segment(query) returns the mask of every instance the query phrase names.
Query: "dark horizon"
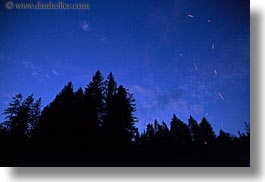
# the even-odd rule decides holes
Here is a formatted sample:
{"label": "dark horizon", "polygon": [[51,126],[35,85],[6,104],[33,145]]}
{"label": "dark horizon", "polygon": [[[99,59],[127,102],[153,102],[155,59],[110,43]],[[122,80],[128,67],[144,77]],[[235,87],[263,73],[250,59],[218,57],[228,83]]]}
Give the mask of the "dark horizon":
{"label": "dark horizon", "polygon": [[235,136],[222,130],[216,135],[210,123],[205,117],[198,123],[191,115],[187,125],[174,114],[168,127],[165,122],[160,123],[156,120],[152,123],[147,124],[146,129],[141,133],[135,125],[138,121],[135,113],[137,105],[132,94],[125,88],[117,83],[113,74],[109,74],[106,81],[98,69],[85,89],[80,88],[75,92],[71,81],[58,93],[53,101],[41,110],[41,98],[37,99],[32,95],[24,97],[20,94],[14,96],[5,111],[5,122],[0,124],[0,166],[26,167],[35,166],[51,166],[56,167],[65,166],[127,166],[144,167],[151,166],[155,167],[164,166],[208,167],[212,166],[227,167],[250,167],[250,123],[245,123],[245,132],[240,132]]}
{"label": "dark horizon", "polygon": [[[184,120],[178,116],[175,114],[177,113],[171,113],[171,115],[167,117],[171,118],[167,121],[163,120],[158,120],[155,116],[154,119],[152,121],[146,122],[146,126],[137,128],[141,134],[145,132],[147,128],[146,128],[149,124],[153,124],[156,120],[160,125],[163,122],[167,123],[165,124],[170,124],[173,115],[176,115],[178,118],[179,119],[186,124],[188,124],[188,121],[190,118],[191,117],[195,119],[196,122],[200,123],[203,119],[203,118],[207,118],[207,116],[205,116],[201,118],[195,118],[190,114],[188,119],[186,120]],[[237,129],[237,132],[235,133],[231,133],[223,128],[222,127],[218,128],[216,128],[216,130],[213,129],[215,135],[218,136],[220,130],[225,131],[223,132],[228,132],[231,136],[235,137],[239,137],[239,133],[245,132],[245,128],[246,124],[249,124],[249,122],[242,122],[244,123],[240,123],[244,126],[243,130]],[[40,110],[41,112],[53,102],[61,91],[62,91],[63,87],[64,86],[62,86],[59,92],[55,94],[55,96],[50,102],[45,105],[43,104],[43,100],[41,96],[38,98],[42,100],[41,101]],[[76,89],[74,89],[74,83],[71,81],[66,82],[69,84],[69,83],[73,84],[73,90],[74,92],[78,92],[79,89],[85,90],[86,86],[80,87],[76,87]],[[1,123],[3,124],[6,120],[4,116],[5,116],[4,111],[1,115],[3,119],[0,122]],[[135,123],[137,127],[138,127],[138,123],[142,121],[136,116],[135,115],[137,122]],[[13,98],[21,93],[16,93],[10,99],[9,104],[11,103],[12,99]],[[137,111],[137,101],[135,100],[136,107],[135,108],[135,114]],[[131,90],[127,89],[129,93],[131,93],[133,97],[135,95],[129,91]],[[33,97],[35,97],[34,93],[29,92]],[[88,80],[87,83],[91,82],[91,80]],[[7,104],[6,108],[3,108],[6,110],[8,106]],[[23,98],[25,99],[25,95],[24,97],[22,93]],[[113,75],[115,79],[116,79],[115,75]],[[64,84],[65,87],[68,84]],[[112,74],[113,74],[113,72],[109,72]],[[103,78],[105,79],[103,75],[102,73]]]}

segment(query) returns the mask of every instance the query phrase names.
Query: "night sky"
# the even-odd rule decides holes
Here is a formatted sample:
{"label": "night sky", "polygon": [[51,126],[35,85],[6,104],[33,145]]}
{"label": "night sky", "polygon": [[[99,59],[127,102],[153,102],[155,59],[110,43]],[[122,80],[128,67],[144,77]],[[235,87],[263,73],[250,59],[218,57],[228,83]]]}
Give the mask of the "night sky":
{"label": "night sky", "polygon": [[22,93],[25,97],[33,93],[35,98],[42,97],[44,106],[53,100],[56,95],[68,81],[72,81],[75,88],[85,87],[97,69],[101,70],[105,78],[109,72],[113,72],[117,82],[129,89],[136,99],[137,109],[136,115],[140,121],[136,124],[142,132],[146,125],[155,119],[169,123],[174,112],[182,120],[187,123],[190,114],[199,122],[205,116],[212,125],[216,133],[221,129],[236,134],[238,130],[244,131],[244,122],[250,122],[250,37],[249,2],[245,0],[116,0],[109,1],[95,0],[89,1],[91,6],[90,10],[6,10],[4,6],[5,1],[0,1],[0,112],[2,113],[14,94]]}

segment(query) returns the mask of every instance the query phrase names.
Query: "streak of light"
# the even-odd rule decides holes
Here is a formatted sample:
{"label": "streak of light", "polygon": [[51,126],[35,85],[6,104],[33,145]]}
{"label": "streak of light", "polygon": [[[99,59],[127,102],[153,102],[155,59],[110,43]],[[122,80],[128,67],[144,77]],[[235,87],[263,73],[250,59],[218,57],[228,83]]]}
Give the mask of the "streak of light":
{"label": "streak of light", "polygon": [[217,75],[217,70],[214,70],[214,74]]}
{"label": "streak of light", "polygon": [[223,95],[219,92],[218,94],[220,98],[224,101],[224,99]]}
{"label": "streak of light", "polygon": [[187,17],[194,18],[194,16],[190,14],[186,16],[189,16]]}
{"label": "streak of light", "polygon": [[196,64],[194,62],[193,64],[196,70],[198,70],[198,68]]}

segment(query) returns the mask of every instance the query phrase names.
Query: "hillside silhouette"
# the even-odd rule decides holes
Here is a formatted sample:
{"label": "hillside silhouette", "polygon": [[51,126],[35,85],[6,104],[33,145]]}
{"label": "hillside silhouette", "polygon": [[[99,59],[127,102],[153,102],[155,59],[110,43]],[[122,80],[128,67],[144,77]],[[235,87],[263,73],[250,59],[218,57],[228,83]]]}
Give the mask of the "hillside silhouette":
{"label": "hillside silhouette", "polygon": [[84,89],[80,88],[74,91],[71,81],[58,93],[53,101],[41,110],[41,98],[35,100],[32,94],[25,98],[20,94],[15,95],[4,112],[5,119],[0,126],[0,166],[246,166],[250,166],[250,125],[245,123],[245,132],[238,132],[238,137],[222,130],[216,135],[209,121],[204,117],[199,123],[191,115],[186,125],[174,113],[168,127],[165,121],[160,122],[156,120],[148,124],[142,133],[135,125],[138,120],[134,115],[136,108],[136,103],[130,91],[117,83],[111,72],[105,80],[98,70]]}

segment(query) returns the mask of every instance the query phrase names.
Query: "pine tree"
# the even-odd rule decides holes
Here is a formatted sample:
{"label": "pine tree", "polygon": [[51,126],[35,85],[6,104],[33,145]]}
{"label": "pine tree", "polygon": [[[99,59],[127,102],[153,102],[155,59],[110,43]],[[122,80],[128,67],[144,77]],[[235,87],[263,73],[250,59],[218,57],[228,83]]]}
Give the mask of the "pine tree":
{"label": "pine tree", "polygon": [[220,130],[219,133],[218,137],[216,139],[219,144],[228,144],[232,143],[232,136],[228,133],[227,133],[222,130]]}
{"label": "pine tree", "polygon": [[188,127],[184,122],[177,118],[175,114],[174,114],[171,122],[170,125],[171,126],[170,129],[171,138],[173,142],[182,143],[189,143],[191,140],[191,135]]}
{"label": "pine tree", "polygon": [[156,118],[154,121],[154,132],[156,136],[159,131],[159,126],[160,126],[157,120]]}
{"label": "pine tree", "polygon": [[241,143],[249,145],[250,143],[250,124],[246,122],[244,122],[245,127],[244,128],[246,133],[242,133],[239,131],[238,130],[239,138],[240,143]]}
{"label": "pine tree", "polygon": [[37,125],[39,120],[40,112],[41,99],[39,98],[35,103],[34,100],[33,95],[28,96],[24,101],[23,97],[20,93],[12,98],[13,99],[7,108],[4,113],[6,121],[2,124],[10,134],[12,141],[16,143],[17,142],[25,142],[26,138],[30,137],[30,135],[32,131]]}
{"label": "pine tree", "polygon": [[163,143],[168,143],[169,138],[170,134],[167,124],[163,121],[161,127],[162,125],[162,135]]}
{"label": "pine tree", "polygon": [[203,143],[206,144],[213,143],[215,140],[215,135],[214,131],[212,127],[205,117],[204,116],[200,124],[200,126],[201,134]]}
{"label": "pine tree", "polygon": [[72,129],[73,137],[75,140],[74,144],[72,144],[76,146],[76,148],[80,149],[87,145],[91,139],[90,133],[92,129],[91,129],[89,121],[87,109],[85,101],[85,96],[82,88],[78,88],[78,89],[74,94],[74,106],[73,108],[74,118],[72,122]]}
{"label": "pine tree", "polygon": [[188,126],[190,130],[192,138],[192,141],[195,143],[201,143],[201,134],[200,127],[196,120],[191,116],[190,117],[188,121]]}
{"label": "pine tree", "polygon": [[40,110],[41,104],[41,98],[40,98],[36,100],[34,104],[33,102],[31,109],[30,108],[29,119],[29,123],[28,121],[29,126],[29,130],[31,130],[31,131],[35,129],[38,125],[39,120],[41,113],[41,108]]}
{"label": "pine tree", "polygon": [[93,75],[92,80],[87,86],[85,89],[85,100],[87,109],[88,117],[87,117],[90,123],[92,129],[97,130],[102,123],[102,121],[104,113],[104,95],[103,93],[105,88],[104,87],[104,79],[100,71],[99,70]]}
{"label": "pine tree", "polygon": [[155,137],[155,133],[153,125],[150,123],[148,125],[147,123],[146,131],[145,136],[146,134],[146,140],[147,142],[152,144],[153,142],[154,144]]}
{"label": "pine tree", "polygon": [[41,112],[40,122],[37,129],[38,131],[37,137],[42,141],[40,142],[44,142],[48,145],[54,145],[58,150],[61,146],[61,150],[62,149],[67,146],[67,143],[72,136],[72,131],[71,133],[74,118],[74,114],[73,110],[74,106],[74,98],[73,85],[70,81],[68,84],[64,86],[64,87],[51,103],[43,109],[42,114]]}
{"label": "pine tree", "polygon": [[111,124],[114,137],[117,137],[117,141],[119,141],[125,143],[131,142],[134,137],[135,137],[136,133],[136,129],[135,124],[137,121],[134,115],[134,113],[136,110],[135,105],[135,101],[132,95],[128,92],[126,90],[123,86],[119,86],[118,89],[117,93],[114,99],[112,109],[113,117],[112,124]]}
{"label": "pine tree", "polygon": [[111,72],[108,76],[106,83],[105,96],[106,94],[105,107],[104,119],[103,126],[104,132],[108,133],[109,132],[110,132],[113,123],[112,123],[114,118],[113,108],[114,100],[117,93],[117,84],[112,73]]}
{"label": "pine tree", "polygon": [[11,129],[11,123],[14,122],[19,122],[16,120],[18,120],[17,118],[20,111],[21,105],[22,100],[23,98],[22,94],[18,94],[13,97],[12,96],[12,100],[9,104],[7,108],[4,112],[3,115],[5,115],[5,120],[3,124],[7,129],[8,130],[10,131]]}
{"label": "pine tree", "polygon": [[114,77],[112,73],[110,73],[107,78],[106,85],[107,86],[106,91],[106,107],[109,108],[112,106],[114,97],[116,95],[117,91],[117,84]]}

